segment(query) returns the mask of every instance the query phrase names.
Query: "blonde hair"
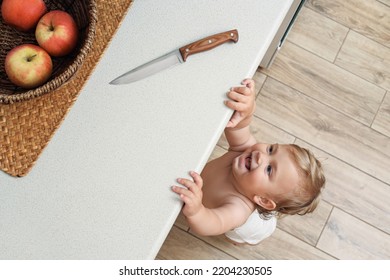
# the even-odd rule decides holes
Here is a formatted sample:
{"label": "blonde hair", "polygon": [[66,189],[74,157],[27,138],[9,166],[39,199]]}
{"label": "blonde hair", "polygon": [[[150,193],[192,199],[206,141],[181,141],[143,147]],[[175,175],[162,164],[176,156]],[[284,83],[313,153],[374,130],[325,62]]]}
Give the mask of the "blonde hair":
{"label": "blonde hair", "polygon": [[313,155],[311,151],[294,144],[290,144],[288,147],[289,154],[293,161],[297,169],[300,179],[298,184],[289,195],[275,198],[276,208],[270,211],[260,206],[257,206],[257,210],[263,217],[268,218],[276,214],[277,216],[298,214],[299,215],[304,215],[313,212],[316,208],[320,200],[320,195],[321,191],[324,187],[326,181],[322,167],[321,162]]}

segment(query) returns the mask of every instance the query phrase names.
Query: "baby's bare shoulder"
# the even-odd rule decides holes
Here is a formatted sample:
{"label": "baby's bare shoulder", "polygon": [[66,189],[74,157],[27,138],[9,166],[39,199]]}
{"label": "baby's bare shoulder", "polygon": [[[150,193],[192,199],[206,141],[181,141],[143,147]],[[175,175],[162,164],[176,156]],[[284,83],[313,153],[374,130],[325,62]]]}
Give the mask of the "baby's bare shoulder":
{"label": "baby's bare shoulder", "polygon": [[226,197],[222,207],[226,207],[229,218],[230,219],[235,220],[235,227],[236,227],[244,223],[247,219],[253,212],[255,209],[253,202],[252,202],[246,198],[239,195],[235,195],[231,194],[227,196]]}
{"label": "baby's bare shoulder", "polygon": [[238,208],[244,208],[250,211],[251,213],[255,208],[255,204],[249,199],[243,195],[236,191],[227,194],[225,202],[234,205]]}

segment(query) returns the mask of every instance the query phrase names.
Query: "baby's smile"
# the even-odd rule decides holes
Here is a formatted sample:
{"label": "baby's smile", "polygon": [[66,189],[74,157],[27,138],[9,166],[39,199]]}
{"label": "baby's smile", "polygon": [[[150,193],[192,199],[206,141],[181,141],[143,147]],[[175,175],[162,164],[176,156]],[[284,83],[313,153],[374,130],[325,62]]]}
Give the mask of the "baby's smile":
{"label": "baby's smile", "polygon": [[245,162],[245,166],[248,170],[249,172],[251,168],[251,164],[252,160],[251,155],[247,157],[246,156]]}

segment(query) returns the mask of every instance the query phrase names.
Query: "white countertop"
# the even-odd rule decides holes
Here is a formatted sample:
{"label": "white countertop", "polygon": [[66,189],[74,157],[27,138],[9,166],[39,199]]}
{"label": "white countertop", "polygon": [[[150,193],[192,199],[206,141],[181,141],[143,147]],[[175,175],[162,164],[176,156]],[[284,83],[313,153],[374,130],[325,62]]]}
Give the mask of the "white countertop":
{"label": "white countertop", "polygon": [[[186,176],[189,170],[201,171],[205,164],[232,113],[223,103],[229,87],[240,83],[243,78],[253,76],[272,39],[293,0],[254,0],[172,1],[135,0],[120,28],[71,110],[29,174],[22,178],[14,178],[0,171],[0,259],[154,259],[180,211],[182,204],[170,188],[178,177]],[[113,86],[108,84],[112,79],[137,66],[184,45],[210,35],[235,28],[239,31],[239,42],[224,44],[210,51],[194,55],[188,58],[187,62],[135,83],[121,86]]]}

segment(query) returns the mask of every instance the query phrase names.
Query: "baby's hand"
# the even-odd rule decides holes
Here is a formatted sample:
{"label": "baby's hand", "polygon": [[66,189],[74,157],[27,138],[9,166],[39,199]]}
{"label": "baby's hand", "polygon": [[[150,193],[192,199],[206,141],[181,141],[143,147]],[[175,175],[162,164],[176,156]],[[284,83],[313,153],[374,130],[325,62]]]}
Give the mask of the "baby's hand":
{"label": "baby's hand", "polygon": [[246,79],[241,83],[246,87],[233,87],[228,94],[229,100],[225,101],[226,106],[236,111],[233,114],[226,127],[235,127],[243,120],[253,115],[255,108],[255,82],[251,79]]}
{"label": "baby's hand", "polygon": [[203,207],[202,200],[203,193],[201,189],[203,185],[203,181],[200,175],[195,172],[191,171],[190,174],[194,181],[188,179],[180,178],[177,181],[181,184],[187,188],[175,186],[172,187],[172,190],[176,193],[180,195],[180,197],[185,204],[182,211],[185,216],[188,217],[192,216],[198,213],[201,209]]}

